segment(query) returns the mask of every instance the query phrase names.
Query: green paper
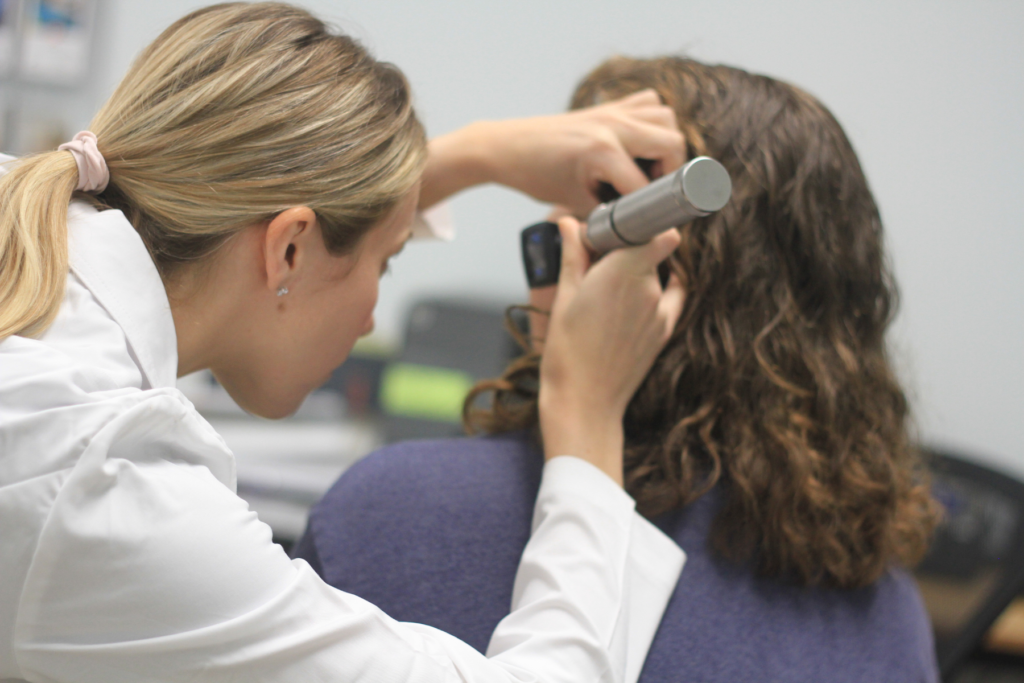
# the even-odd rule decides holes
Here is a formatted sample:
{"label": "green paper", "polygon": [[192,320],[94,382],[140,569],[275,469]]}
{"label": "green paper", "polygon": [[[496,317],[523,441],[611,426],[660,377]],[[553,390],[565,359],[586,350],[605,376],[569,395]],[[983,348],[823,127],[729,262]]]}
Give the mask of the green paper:
{"label": "green paper", "polygon": [[470,375],[459,370],[406,363],[393,363],[386,368],[382,381],[380,400],[384,411],[393,415],[448,422],[461,422],[463,402],[475,382]]}

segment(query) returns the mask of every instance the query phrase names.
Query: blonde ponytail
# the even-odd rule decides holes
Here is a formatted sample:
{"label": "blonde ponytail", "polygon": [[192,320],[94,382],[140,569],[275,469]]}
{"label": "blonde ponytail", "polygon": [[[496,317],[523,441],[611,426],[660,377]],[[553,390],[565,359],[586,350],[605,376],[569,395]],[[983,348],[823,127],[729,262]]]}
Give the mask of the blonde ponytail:
{"label": "blonde ponytail", "polygon": [[[333,33],[308,12],[282,3],[233,3],[203,8],[176,22],[143,51],[90,126],[111,174],[107,189],[92,199],[100,209],[120,209],[142,238],[165,281],[182,265],[203,259],[239,229],[268,220],[291,206],[308,206],[316,212],[327,249],[338,255],[354,248],[369,229],[390,213],[418,179],[426,157],[426,137],[413,109],[408,84],[396,67],[377,61],[354,39]],[[41,333],[55,316],[61,300],[67,271],[67,206],[78,177],[73,156],[62,151],[21,159],[0,182],[0,336]]]}
{"label": "blonde ponytail", "polygon": [[78,180],[77,166],[71,154],[61,151],[36,155],[19,160],[0,180],[0,341],[12,335],[30,336],[41,333],[55,319],[63,296],[68,264],[67,229],[67,207]]}

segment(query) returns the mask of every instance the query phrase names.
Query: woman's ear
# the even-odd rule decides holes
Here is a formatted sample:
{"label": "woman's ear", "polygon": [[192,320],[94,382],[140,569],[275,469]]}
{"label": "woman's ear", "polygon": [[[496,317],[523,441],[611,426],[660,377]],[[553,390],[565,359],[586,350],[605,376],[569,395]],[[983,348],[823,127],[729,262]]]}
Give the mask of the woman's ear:
{"label": "woman's ear", "polygon": [[271,220],[267,226],[264,239],[264,264],[266,275],[267,287],[274,293],[286,292],[296,279],[301,271],[311,259],[311,249],[324,248],[318,232],[316,214],[310,208],[302,206],[290,208],[280,213]]}

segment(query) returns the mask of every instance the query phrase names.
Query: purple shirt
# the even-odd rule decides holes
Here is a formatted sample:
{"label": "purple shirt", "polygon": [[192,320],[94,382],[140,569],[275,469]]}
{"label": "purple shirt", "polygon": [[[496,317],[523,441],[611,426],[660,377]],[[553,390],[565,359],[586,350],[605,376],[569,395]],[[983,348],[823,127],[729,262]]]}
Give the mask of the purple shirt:
{"label": "purple shirt", "polygon": [[[508,613],[517,563],[529,536],[533,507],[543,463],[541,454],[521,435],[401,443],[376,451],[346,472],[313,510],[306,534],[294,554],[307,559],[328,583],[371,601],[397,620],[427,624],[449,632],[483,652],[498,621]],[[640,676],[641,683],[700,681],[710,683],[818,682],[938,682],[932,630],[914,581],[906,571],[893,569],[871,587],[854,590],[808,588],[756,576],[750,568],[716,559],[706,543],[719,497],[713,492],[687,507],[653,520],[687,552],[687,561]]]}

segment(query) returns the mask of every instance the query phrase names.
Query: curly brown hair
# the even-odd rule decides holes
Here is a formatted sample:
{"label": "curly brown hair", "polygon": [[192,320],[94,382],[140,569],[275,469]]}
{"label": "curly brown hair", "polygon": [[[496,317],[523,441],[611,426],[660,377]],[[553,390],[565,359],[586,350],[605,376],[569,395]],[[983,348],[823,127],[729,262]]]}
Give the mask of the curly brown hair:
{"label": "curly brown hair", "polygon": [[[724,66],[711,66],[677,56],[643,60],[615,57],[585,77],[571,100],[575,109],[651,87],[675,110],[690,156],[709,155],[724,164],[733,179],[733,198],[722,211],[682,227],[683,242],[669,263],[688,291],[683,312],[674,334],[629,405],[625,417],[625,483],[642,513],[651,517],[687,505],[716,486],[725,494],[711,534],[714,550],[731,561],[752,562],[758,573],[803,583],[848,588],[872,584],[893,562],[911,566],[924,554],[937,517],[924,466],[908,435],[908,402],[890,366],[884,336],[896,310],[897,291],[885,257],[880,215],[852,146],[833,115],[813,97],[786,82]],[[501,378],[479,384],[467,402],[466,427],[491,433],[535,428],[539,355],[531,353],[513,363]],[[487,410],[469,410],[478,395],[494,391],[494,400]]]}

